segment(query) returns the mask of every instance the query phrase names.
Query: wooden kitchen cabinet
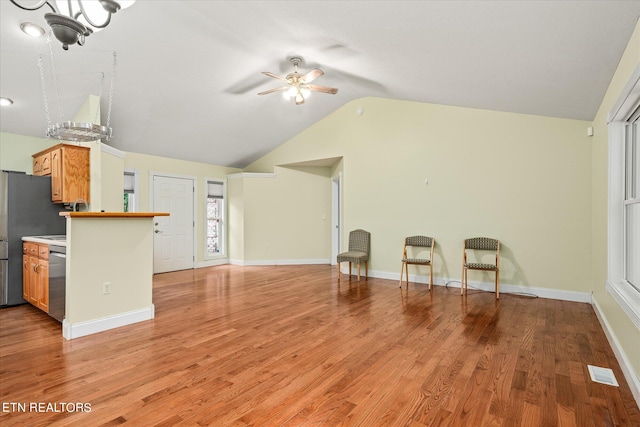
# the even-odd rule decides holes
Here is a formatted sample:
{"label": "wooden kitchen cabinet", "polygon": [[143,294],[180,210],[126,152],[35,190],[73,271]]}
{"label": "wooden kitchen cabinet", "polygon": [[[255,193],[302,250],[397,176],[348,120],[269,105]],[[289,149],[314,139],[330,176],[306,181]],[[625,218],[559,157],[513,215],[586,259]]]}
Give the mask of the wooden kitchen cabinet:
{"label": "wooden kitchen cabinet", "polygon": [[49,246],[30,242],[23,243],[23,297],[26,301],[48,313],[49,309]]}
{"label": "wooden kitchen cabinet", "polygon": [[33,155],[34,163],[34,175],[38,174],[43,175],[50,175],[52,183],[52,201],[55,203],[72,203],[79,199],[90,202],[90,149],[87,147],[65,144],[58,144],[54,146]]}
{"label": "wooden kitchen cabinet", "polygon": [[30,298],[31,294],[30,283],[31,283],[30,279],[31,273],[31,258],[27,255],[23,255],[23,299],[28,302],[31,302]]}
{"label": "wooden kitchen cabinet", "polygon": [[42,176],[51,175],[51,156],[49,152],[39,155],[33,157],[33,175]]}

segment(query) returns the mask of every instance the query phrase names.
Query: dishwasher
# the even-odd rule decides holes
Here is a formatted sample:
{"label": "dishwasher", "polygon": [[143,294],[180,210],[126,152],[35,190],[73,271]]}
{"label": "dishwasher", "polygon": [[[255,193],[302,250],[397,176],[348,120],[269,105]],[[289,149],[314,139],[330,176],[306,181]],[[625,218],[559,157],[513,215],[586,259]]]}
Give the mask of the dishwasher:
{"label": "dishwasher", "polygon": [[60,322],[64,320],[65,312],[66,284],[66,246],[49,245],[49,315]]}

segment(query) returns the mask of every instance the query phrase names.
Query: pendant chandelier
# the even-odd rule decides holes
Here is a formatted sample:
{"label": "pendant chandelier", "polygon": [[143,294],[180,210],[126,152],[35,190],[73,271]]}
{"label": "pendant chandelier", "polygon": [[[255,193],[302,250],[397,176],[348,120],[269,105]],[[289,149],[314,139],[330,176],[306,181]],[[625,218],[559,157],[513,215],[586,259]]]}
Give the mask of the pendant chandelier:
{"label": "pendant chandelier", "polygon": [[31,11],[39,9],[46,5],[51,9],[53,13],[45,13],[44,17],[56,37],[62,44],[64,50],[68,50],[70,44],[84,45],[85,37],[106,27],[110,22],[112,14],[133,4],[135,0],[50,0],[41,0],[35,5],[27,6],[20,4],[19,0],[11,0],[12,3],[22,9]]}

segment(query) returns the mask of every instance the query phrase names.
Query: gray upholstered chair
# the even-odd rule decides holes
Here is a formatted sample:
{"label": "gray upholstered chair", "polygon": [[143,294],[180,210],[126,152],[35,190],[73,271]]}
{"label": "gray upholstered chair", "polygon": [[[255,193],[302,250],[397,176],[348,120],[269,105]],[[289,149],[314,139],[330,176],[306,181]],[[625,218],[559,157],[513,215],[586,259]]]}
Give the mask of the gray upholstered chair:
{"label": "gray upholstered chair", "polygon": [[429,280],[429,290],[431,290],[433,281],[433,276],[432,263],[435,244],[435,239],[431,237],[417,235],[405,238],[402,255],[400,281],[399,286],[402,287],[403,277],[403,273],[406,273],[407,288],[409,281],[408,265],[428,266],[430,271]]}
{"label": "gray upholstered chair", "polygon": [[358,281],[360,281],[360,267],[363,262],[365,266],[365,277],[368,277],[368,265],[370,250],[370,232],[361,229],[357,229],[349,232],[349,242],[348,251],[337,255],[338,282],[340,282],[340,264],[343,262],[349,262],[349,276],[351,273],[352,263],[357,263],[357,273]]}
{"label": "gray upholstered chair", "polygon": [[[491,271],[495,272],[495,291],[496,299],[499,299],[499,274],[500,252],[500,241],[495,239],[486,237],[475,237],[473,238],[465,239],[463,247],[463,265],[462,276],[461,295],[467,294],[468,282],[468,270],[474,270]],[[469,262],[467,256],[469,251],[490,251],[495,253],[495,263]]]}

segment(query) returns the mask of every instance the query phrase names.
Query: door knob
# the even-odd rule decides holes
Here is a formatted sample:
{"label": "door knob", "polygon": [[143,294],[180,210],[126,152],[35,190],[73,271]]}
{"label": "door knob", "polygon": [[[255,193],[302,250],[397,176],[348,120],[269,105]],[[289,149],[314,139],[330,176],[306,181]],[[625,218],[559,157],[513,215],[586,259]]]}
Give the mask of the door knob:
{"label": "door knob", "polygon": [[157,230],[157,229],[153,232],[158,233],[162,233],[162,231],[161,230]]}

